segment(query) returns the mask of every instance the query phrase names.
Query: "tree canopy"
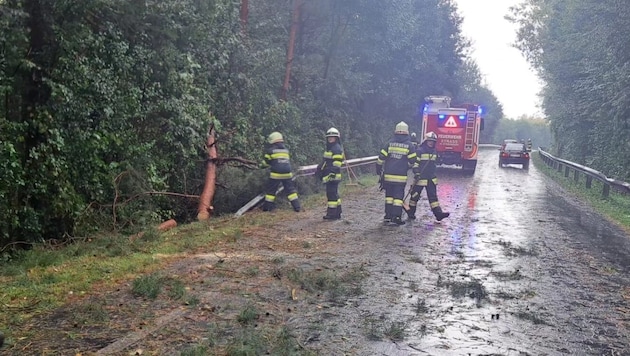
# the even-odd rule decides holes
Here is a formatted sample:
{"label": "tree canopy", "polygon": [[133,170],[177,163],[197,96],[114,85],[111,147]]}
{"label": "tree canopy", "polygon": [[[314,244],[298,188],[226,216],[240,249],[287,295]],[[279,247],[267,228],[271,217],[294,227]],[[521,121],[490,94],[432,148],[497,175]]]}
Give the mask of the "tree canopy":
{"label": "tree canopy", "polygon": [[[341,131],[348,157],[373,155],[397,122],[404,119],[419,128],[419,109],[425,96],[447,94],[461,101],[478,101],[492,109],[486,125],[492,131],[503,114],[494,94],[482,86],[479,72],[467,53],[470,45],[461,32],[461,19],[452,0],[360,0],[334,1],[265,0],[246,2],[230,0],[189,0],[128,2],[103,0],[5,0],[0,2],[0,91],[0,245],[88,234],[98,228],[125,229],[172,217],[187,219],[194,215],[194,204],[185,199],[143,193],[168,191],[198,196],[203,184],[205,135],[212,124],[217,128],[219,155],[259,160],[266,135],[278,129],[286,136],[296,164],[310,163],[320,158],[324,131],[332,125]],[[218,211],[228,211],[257,193],[256,173],[223,166],[219,178]],[[287,50],[291,31],[296,31],[292,58],[287,71]],[[288,78],[288,90],[283,91],[283,78]],[[249,3],[245,12],[240,7]]]}
{"label": "tree canopy", "polygon": [[627,89],[630,84],[630,39],[626,34],[630,27],[630,10],[625,2],[618,0],[576,0],[572,1],[550,0],[529,0],[513,9],[511,19],[519,25],[518,40],[516,44],[539,74],[545,83],[543,90],[543,107],[553,133],[556,153],[562,157],[594,168],[619,179],[628,180],[630,176],[630,93]]}

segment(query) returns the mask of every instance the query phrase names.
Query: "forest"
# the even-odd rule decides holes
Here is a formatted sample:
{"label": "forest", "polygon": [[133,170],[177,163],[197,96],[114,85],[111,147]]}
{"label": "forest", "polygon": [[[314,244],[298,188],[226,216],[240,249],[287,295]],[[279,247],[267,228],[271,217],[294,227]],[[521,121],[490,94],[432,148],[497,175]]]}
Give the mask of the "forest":
{"label": "forest", "polygon": [[318,0],[198,0],[146,1],[0,0],[0,94],[0,245],[72,238],[102,231],[126,231],[174,217],[183,222],[196,217],[196,197],[201,193],[207,161],[206,138],[211,127],[215,130],[218,167],[214,214],[233,211],[261,191],[264,174],[250,163],[261,161],[266,136],[275,129],[284,133],[295,165],[311,164],[321,158],[324,131],[332,125],[341,131],[347,158],[374,155],[401,119],[409,123],[413,130],[419,130],[418,112],[426,95],[450,95],[458,101],[482,102],[489,110],[483,135],[488,142],[503,112],[495,96],[483,85],[479,69],[470,57],[470,44],[461,31],[462,18],[451,0]]}
{"label": "forest", "polygon": [[516,45],[526,57],[544,83],[541,95],[542,107],[552,132],[554,153],[563,158],[591,167],[617,179],[630,181],[630,105],[630,38],[626,35],[630,29],[630,10],[624,0],[527,0],[513,9],[509,17],[519,28]]}

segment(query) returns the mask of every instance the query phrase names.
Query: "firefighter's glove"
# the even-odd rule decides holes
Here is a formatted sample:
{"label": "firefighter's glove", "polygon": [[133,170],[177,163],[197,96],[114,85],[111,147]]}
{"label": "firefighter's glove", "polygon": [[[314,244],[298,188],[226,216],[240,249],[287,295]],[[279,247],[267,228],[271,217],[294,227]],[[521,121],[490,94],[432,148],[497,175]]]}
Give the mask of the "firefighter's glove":
{"label": "firefighter's glove", "polygon": [[421,174],[419,173],[415,173],[414,176],[414,182],[416,182],[416,183],[421,180]]}

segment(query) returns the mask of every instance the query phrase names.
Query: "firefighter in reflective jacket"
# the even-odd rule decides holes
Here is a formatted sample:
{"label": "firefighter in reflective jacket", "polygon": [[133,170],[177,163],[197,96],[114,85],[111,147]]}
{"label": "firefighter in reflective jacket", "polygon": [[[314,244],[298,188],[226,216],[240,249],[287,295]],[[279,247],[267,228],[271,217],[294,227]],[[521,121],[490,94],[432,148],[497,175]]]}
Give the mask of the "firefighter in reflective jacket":
{"label": "firefighter in reflective jacket", "polygon": [[263,167],[270,167],[270,175],[265,190],[265,200],[263,206],[263,211],[272,211],[275,207],[276,193],[281,183],[294,210],[298,213],[301,209],[296,188],[292,179],[293,175],[291,168],[289,149],[285,148],[282,134],[278,132],[272,132],[268,137],[269,146],[265,150]]}
{"label": "firefighter in reflective jacket", "polygon": [[336,128],[332,127],[326,133],[326,138],[327,142],[325,151],[323,155],[323,162],[319,165],[317,169],[322,181],[326,186],[327,206],[326,214],[322,219],[329,220],[336,220],[341,219],[341,200],[339,196],[338,189],[339,184],[342,178],[341,169],[344,158],[343,150],[340,141],[340,133]]}
{"label": "firefighter in reflective jacket", "polygon": [[385,192],[386,197],[385,201],[385,213],[384,222],[393,224],[402,225],[406,222],[401,220],[403,205],[404,192],[407,180],[407,172],[412,167],[416,160],[416,153],[410,140],[408,126],[405,122],[401,122],[396,125],[395,129],[394,136],[390,141],[380,152],[377,161],[376,169]]}
{"label": "firefighter in reflective jacket", "polygon": [[414,183],[411,194],[409,205],[409,209],[407,212],[408,218],[412,220],[416,218],[415,214],[417,206],[422,191],[426,186],[426,191],[431,210],[438,221],[442,220],[451,214],[447,212],[443,212],[438,201],[437,192],[436,161],[437,155],[436,149],[437,135],[433,132],[428,132],[425,136],[424,142],[418,147],[417,154],[417,160],[413,167],[414,177]]}

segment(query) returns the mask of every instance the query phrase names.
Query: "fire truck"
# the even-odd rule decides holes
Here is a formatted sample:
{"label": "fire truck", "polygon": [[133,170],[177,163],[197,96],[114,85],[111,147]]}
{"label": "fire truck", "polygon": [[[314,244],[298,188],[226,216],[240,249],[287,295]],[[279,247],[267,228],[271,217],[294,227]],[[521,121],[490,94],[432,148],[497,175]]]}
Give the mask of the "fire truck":
{"label": "fire truck", "polygon": [[451,107],[451,98],[447,96],[427,96],[425,100],[422,116],[422,138],[428,132],[434,131],[438,137],[436,148],[438,154],[437,165],[453,165],[461,168],[467,173],[473,174],[476,168],[480,132],[483,128],[482,107],[475,104],[463,104]]}

